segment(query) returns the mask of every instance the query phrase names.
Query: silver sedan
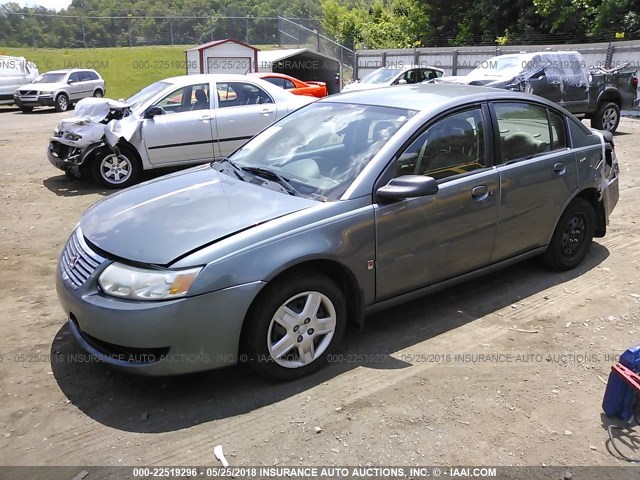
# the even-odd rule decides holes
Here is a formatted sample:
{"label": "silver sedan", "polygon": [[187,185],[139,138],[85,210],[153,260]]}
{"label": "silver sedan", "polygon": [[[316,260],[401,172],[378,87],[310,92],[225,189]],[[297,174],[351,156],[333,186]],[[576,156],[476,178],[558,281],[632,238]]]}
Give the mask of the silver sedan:
{"label": "silver sedan", "polygon": [[91,99],[79,101],[76,111],[76,117],[63,120],[55,130],[48,149],[48,158],[53,165],[76,176],[92,177],[100,185],[107,188],[123,188],[136,183],[142,170],[201,163],[228,156],[248,140],[274,122],[296,109],[314,100],[313,98],[296,96],[263,80],[242,75],[220,74],[176,76],[148,86],[122,103],[107,99]]}
{"label": "silver sedan", "polygon": [[302,108],[263,131],[227,159],[171,175],[111,196],[88,209],[62,252],[58,266],[57,289],[72,332],[85,350],[112,365],[143,374],[174,374],[216,368],[245,361],[265,375],[281,379],[296,378],[316,370],[334,354],[348,322],[363,325],[366,313],[457,283],[535,255],[556,271],[577,267],[588,252],[593,237],[605,236],[610,213],[618,201],[618,166],[611,134],[590,130],[567,111],[539,97],[490,88],[449,85],[416,85],[349,93],[325,98]]}

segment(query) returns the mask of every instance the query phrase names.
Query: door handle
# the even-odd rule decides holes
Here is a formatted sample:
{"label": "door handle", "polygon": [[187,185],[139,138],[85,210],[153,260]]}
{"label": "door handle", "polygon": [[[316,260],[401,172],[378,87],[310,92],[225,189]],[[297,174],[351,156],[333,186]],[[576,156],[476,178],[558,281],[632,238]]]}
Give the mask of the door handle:
{"label": "door handle", "polygon": [[488,195],[489,191],[488,187],[485,185],[478,185],[480,186],[475,186],[471,191],[472,196],[477,199],[480,199],[477,197],[485,197]]}
{"label": "door handle", "polygon": [[274,110],[269,108],[264,108],[259,112],[263,115],[268,115],[272,113],[273,113]]}
{"label": "door handle", "polygon": [[562,174],[566,171],[566,167],[564,163],[563,162],[559,162],[555,164],[553,168],[555,172],[561,175]]}
{"label": "door handle", "polygon": [[212,117],[208,115],[204,115],[201,117],[201,121],[206,122],[210,121],[212,118]]}

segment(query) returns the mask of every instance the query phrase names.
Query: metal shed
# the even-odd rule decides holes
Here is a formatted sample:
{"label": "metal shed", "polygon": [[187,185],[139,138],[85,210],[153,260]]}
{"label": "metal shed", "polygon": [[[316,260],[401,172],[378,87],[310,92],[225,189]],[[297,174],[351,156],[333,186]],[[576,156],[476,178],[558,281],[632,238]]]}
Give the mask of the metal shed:
{"label": "metal shed", "polygon": [[214,41],[185,50],[186,66],[186,74],[213,73],[231,73],[244,74],[257,71],[258,57],[258,48],[243,43],[232,39],[223,39]]}
{"label": "metal shed", "polygon": [[341,74],[341,65],[339,60],[327,56],[313,51],[307,48],[300,48],[296,49],[287,49],[263,51],[257,51],[257,60],[258,72],[270,72],[286,74],[304,81],[309,80],[326,82],[329,94],[338,93],[340,89],[339,75]]}

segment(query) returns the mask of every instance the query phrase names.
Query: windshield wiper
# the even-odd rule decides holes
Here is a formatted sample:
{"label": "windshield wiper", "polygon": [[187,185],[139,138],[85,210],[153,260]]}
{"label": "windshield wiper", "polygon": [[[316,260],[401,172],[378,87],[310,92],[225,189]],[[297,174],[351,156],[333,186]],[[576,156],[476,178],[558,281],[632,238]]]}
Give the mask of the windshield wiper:
{"label": "windshield wiper", "polygon": [[270,169],[262,167],[244,166],[246,167],[241,167],[241,170],[246,171],[270,180],[275,181],[281,185],[285,190],[289,195],[302,196],[302,194],[295,189],[290,183],[290,182],[283,177],[278,173]]}
{"label": "windshield wiper", "polygon": [[232,167],[234,173],[237,178],[243,181],[246,181],[242,174],[242,169],[226,157],[223,157],[225,158],[215,160],[211,163],[226,163]]}

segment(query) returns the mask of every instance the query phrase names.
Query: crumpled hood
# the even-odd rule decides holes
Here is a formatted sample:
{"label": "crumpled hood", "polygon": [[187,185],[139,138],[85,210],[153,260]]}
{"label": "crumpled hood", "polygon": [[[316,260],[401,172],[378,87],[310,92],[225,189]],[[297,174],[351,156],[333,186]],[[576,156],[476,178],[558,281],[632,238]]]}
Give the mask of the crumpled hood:
{"label": "crumpled hood", "polygon": [[74,117],[88,120],[97,123],[105,119],[111,110],[123,110],[129,106],[126,103],[107,98],[86,97],[78,101],[75,107]]}
{"label": "crumpled hood", "polygon": [[151,264],[168,265],[178,257],[237,232],[281,216],[318,204],[318,202],[277,192],[232,178],[206,165],[177,173],[124,190],[95,204],[86,211],[81,220],[80,226],[85,237],[92,243],[107,253],[132,261]]}

